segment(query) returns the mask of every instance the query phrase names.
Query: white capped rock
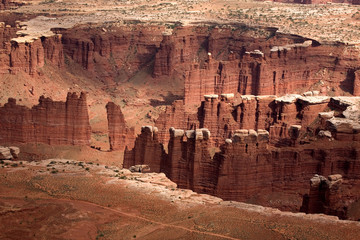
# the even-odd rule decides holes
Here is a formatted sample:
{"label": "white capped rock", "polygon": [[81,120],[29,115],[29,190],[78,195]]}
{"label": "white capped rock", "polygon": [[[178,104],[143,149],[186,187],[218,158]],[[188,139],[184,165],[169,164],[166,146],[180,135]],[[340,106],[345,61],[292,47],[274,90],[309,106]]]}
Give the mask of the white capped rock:
{"label": "white capped rock", "polygon": [[328,178],[330,181],[336,181],[342,179],[342,175],[340,174],[332,174],[334,175],[329,175]]}
{"label": "white capped rock", "polygon": [[330,118],[334,117],[334,111],[330,111],[332,112],[321,112],[319,113],[319,117],[323,119],[332,119]]}
{"label": "white capped rock", "polygon": [[219,96],[215,94],[207,94],[209,95],[204,95],[205,100],[217,99]]}
{"label": "white capped rock", "polygon": [[172,126],[169,130],[172,137],[180,137],[184,136],[184,130],[180,129],[176,129],[173,127]]}
{"label": "white capped rock", "polygon": [[330,131],[326,131],[323,130],[319,131],[318,136],[320,137],[324,137],[331,138],[332,136],[331,132]]}
{"label": "white capped rock", "polygon": [[195,130],[186,130],[185,132],[185,136],[189,139],[195,138]]}

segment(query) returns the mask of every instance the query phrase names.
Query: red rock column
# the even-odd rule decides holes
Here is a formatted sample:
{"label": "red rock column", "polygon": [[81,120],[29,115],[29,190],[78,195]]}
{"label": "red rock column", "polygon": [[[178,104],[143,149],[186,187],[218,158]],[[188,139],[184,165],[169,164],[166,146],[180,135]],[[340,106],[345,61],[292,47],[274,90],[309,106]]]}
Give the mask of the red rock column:
{"label": "red rock column", "polygon": [[170,133],[170,138],[168,146],[168,154],[166,162],[164,167],[165,173],[169,179],[178,184],[179,188],[180,187],[186,186],[187,181],[183,181],[184,177],[180,175],[184,167],[183,152],[183,144],[184,130],[176,129],[172,127],[169,131]]}
{"label": "red rock column", "polygon": [[353,89],[353,95],[356,96],[360,96],[360,70],[356,70],[358,71],[355,71],[355,76],[353,86],[354,86]]}
{"label": "red rock column", "polygon": [[254,95],[244,95],[242,97],[241,95],[242,101],[242,102],[238,108],[237,109],[237,119],[236,119],[239,124],[239,128],[242,129],[255,129],[256,127],[256,120],[257,102]]}
{"label": "red rock column", "polygon": [[79,98],[77,97],[76,93],[71,94],[69,93],[67,98],[66,105],[66,113],[67,139],[73,139],[73,145],[89,145],[91,136],[91,128],[90,126],[87,105],[86,94],[82,92]]}
{"label": "red rock column", "polygon": [[113,150],[119,150],[123,151],[127,145],[129,149],[133,147],[133,143],[135,140],[135,136],[134,129],[129,129],[126,125],[126,123],[120,107],[114,103],[113,102],[109,102],[106,106],[107,112],[108,126],[110,149]]}
{"label": "red rock column", "polygon": [[217,176],[216,172],[217,168],[216,164],[210,156],[209,150],[210,142],[210,130],[202,128],[204,129],[190,130],[185,132],[187,139],[184,155],[186,159],[188,166],[188,188],[200,193],[208,193],[210,194],[214,192]]}

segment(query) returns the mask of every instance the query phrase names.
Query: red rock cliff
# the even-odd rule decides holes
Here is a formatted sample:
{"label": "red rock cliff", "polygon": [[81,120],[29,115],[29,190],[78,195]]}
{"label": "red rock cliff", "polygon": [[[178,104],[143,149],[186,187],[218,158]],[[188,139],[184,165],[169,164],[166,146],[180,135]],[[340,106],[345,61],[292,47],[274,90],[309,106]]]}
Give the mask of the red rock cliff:
{"label": "red rock cliff", "polygon": [[357,210],[354,206],[360,202],[359,187],[354,180],[345,179],[339,174],[329,175],[328,178],[326,178],[320,175],[316,175],[310,179],[310,189],[309,193],[304,196],[303,204],[300,210],[307,213],[322,213],[339,216],[341,219],[345,219],[358,220],[360,216]]}
{"label": "red rock cliff", "polygon": [[[209,151],[210,133],[207,129],[188,130],[188,131],[170,128],[170,140],[168,146],[168,154],[161,153],[159,143],[149,133],[138,136],[136,147],[132,150],[131,163],[127,162],[127,166],[138,164],[148,164],[151,169],[159,169],[180,187],[189,188],[198,192],[212,194],[227,200],[246,201],[289,210],[298,211],[302,204],[302,196],[308,192],[308,179],[315,174],[328,174],[340,173],[346,178],[356,182],[360,181],[359,141],[355,142],[351,141],[339,142],[321,138],[310,145],[304,145],[293,147],[272,147],[268,132],[264,130],[237,130],[231,139],[227,139],[221,147],[221,152],[217,153],[212,158]],[[138,160],[133,161],[135,155],[139,156]],[[328,212],[339,216],[338,212]]]}
{"label": "red rock cliff", "polygon": [[162,162],[164,158],[165,151],[163,145],[158,141],[158,137],[157,135],[158,131],[156,127],[148,126],[144,126],[141,130],[141,134],[136,138],[135,145],[133,149],[129,150],[126,148],[124,153],[124,157],[123,166],[126,168],[136,165],[150,165],[150,171],[155,172],[160,172]]}
{"label": "red rock cliff", "polygon": [[44,143],[52,145],[89,145],[91,132],[86,99],[86,95],[82,92],[79,98],[76,93],[69,93],[65,102],[56,102],[48,98],[40,97],[39,104],[30,109],[24,106],[17,105],[15,99],[10,99],[4,106],[0,108],[0,139],[2,143]]}
{"label": "red rock cliff", "polygon": [[135,23],[127,26],[97,27],[89,29],[88,27],[80,27],[58,32],[63,34],[62,42],[66,56],[72,59],[84,68],[95,73],[104,81],[111,84],[118,80],[127,80],[137,72],[142,67],[152,61],[163,37],[162,33],[164,26],[138,25]]}
{"label": "red rock cliff", "polygon": [[277,33],[272,30],[262,29],[263,35],[259,37],[253,37],[257,30],[245,26],[235,25],[231,27],[179,27],[174,29],[172,33],[165,36],[156,55],[153,74],[157,77],[162,75],[184,77],[184,100],[186,104],[200,103],[203,96],[208,94],[239,93],[245,95],[281,95],[306,91],[320,83],[326,86],[323,90],[334,88],[339,92],[344,91],[357,94],[357,85],[358,79],[353,74],[359,63],[358,50],[352,46],[347,46],[340,44],[321,44],[317,42],[299,37],[289,36]]}
{"label": "red rock cliff", "polygon": [[[157,154],[155,167],[163,172],[181,187],[189,188],[202,193],[210,193],[225,199],[251,202],[294,211],[298,211],[302,204],[302,196],[308,193],[308,180],[315,174],[329,175],[334,174],[340,174],[353,183],[360,182],[360,162],[359,155],[360,133],[359,116],[360,98],[354,97],[338,97],[289,95],[278,98],[271,96],[256,97],[252,96],[241,96],[239,105],[230,105],[240,100],[223,96],[223,101],[219,101],[218,96],[208,95],[199,110],[198,115],[200,127],[205,123],[211,128],[215,128],[215,133],[210,139],[210,133],[207,129],[183,130],[171,128],[169,133],[168,154],[164,154],[161,161]],[[344,211],[340,211],[341,206],[356,207],[359,191],[355,189],[353,194],[345,194],[341,199],[348,197],[352,200],[339,205],[333,204],[338,195],[334,194],[329,201],[329,209],[326,213],[344,217]],[[236,129],[235,127],[247,124],[252,127],[261,126],[255,122],[259,119],[270,119],[269,125],[270,132],[260,129]],[[224,121],[229,114],[234,118],[234,129],[228,132],[233,136],[229,139],[218,130],[223,128],[229,121]],[[217,153],[212,157],[209,152],[213,142],[213,137],[218,139],[221,151]],[[177,115],[169,110],[182,109],[178,101],[175,108],[170,108],[165,117],[182,116],[189,117],[184,113]],[[155,151],[151,144],[145,144],[145,147],[136,148],[132,153],[141,153],[145,148],[147,152]],[[259,116],[260,111],[268,116]],[[244,122],[244,118],[250,118],[249,122]],[[206,123],[206,118],[214,120]],[[238,115],[242,120],[236,121]],[[183,124],[183,118],[178,121]],[[158,148],[158,138],[155,147]],[[151,169],[152,162],[148,161]],[[221,109],[226,110],[224,114]],[[305,93],[310,95],[315,93]]]}
{"label": "red rock cliff", "polygon": [[312,124],[318,118],[318,113],[327,109],[330,101],[330,97],[324,96],[312,96],[290,95],[278,98],[275,96],[262,96],[244,95],[234,98],[234,94],[222,94],[221,96],[215,95],[205,95],[204,100],[196,113],[186,111],[185,106],[182,101],[175,102],[172,107],[168,107],[164,113],[160,115],[156,121],[156,125],[159,130],[159,140],[165,145],[170,137],[166,129],[173,127],[183,129],[208,128],[212,133],[211,143],[216,146],[220,146],[226,138],[231,137],[236,129],[265,129],[270,132],[272,142],[281,142],[283,138],[289,138],[288,134],[288,129],[293,125],[298,125],[305,128]]}
{"label": "red rock cliff", "polygon": [[17,38],[16,32],[20,29],[17,27],[12,27],[4,23],[0,23],[0,73],[8,73],[10,72],[15,74],[21,71],[29,74],[33,74],[37,72],[37,68],[43,67],[46,60],[59,67],[63,67],[63,47],[61,41],[61,35],[56,35],[47,37],[43,37],[35,39]]}

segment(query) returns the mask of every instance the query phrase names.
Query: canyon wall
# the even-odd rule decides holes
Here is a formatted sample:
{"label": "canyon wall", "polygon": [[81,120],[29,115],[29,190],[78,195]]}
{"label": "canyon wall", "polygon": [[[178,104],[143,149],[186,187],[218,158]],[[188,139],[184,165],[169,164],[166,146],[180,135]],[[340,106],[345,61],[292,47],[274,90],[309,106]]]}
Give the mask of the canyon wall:
{"label": "canyon wall", "polygon": [[148,126],[144,126],[141,130],[141,134],[137,137],[135,143],[134,148],[130,150],[126,147],[125,149],[124,156],[123,167],[128,168],[135,165],[149,165],[151,171],[156,172],[161,172],[161,167],[162,159],[164,158],[165,152],[163,145],[158,141],[158,131],[156,127]]}
{"label": "canyon wall", "polygon": [[[250,120],[247,124],[252,128],[258,126],[252,119],[258,119],[255,109],[261,109],[265,114],[264,106],[269,105],[273,107],[269,115],[278,122],[271,126],[269,131],[262,129],[239,129],[240,123],[234,120],[233,130],[229,131],[230,137],[222,131],[216,132],[218,126],[221,130],[224,125],[209,123],[208,126],[216,129],[213,135],[209,129],[197,127],[192,130],[170,128],[169,132],[168,153],[163,152],[160,142],[157,128],[145,127],[144,129],[156,129],[152,132],[144,130],[137,140],[138,144],[128,153],[124,154],[125,167],[137,164],[148,164],[152,171],[162,171],[181,188],[189,188],[198,192],[212,194],[227,200],[245,201],[295,211],[303,210],[309,212],[316,210],[308,210],[313,204],[314,194],[309,191],[308,182],[315,174],[326,175],[341,174],[345,180],[350,182],[349,187],[360,181],[360,131],[359,116],[360,98],[356,97],[339,97],[287,95],[279,98],[272,96],[257,98],[253,96],[243,96],[244,109],[249,112]],[[222,116],[220,120],[227,124],[226,118],[227,114],[221,113],[221,109],[226,109],[229,115],[232,111],[227,108],[229,103],[236,100],[231,96],[223,97],[223,102],[213,95],[207,96],[201,107],[205,114],[199,117],[199,127],[203,124],[207,115],[215,121],[219,121],[218,112]],[[341,217],[354,219],[358,216],[355,211],[359,198],[359,191],[355,189],[353,194],[343,194],[341,199],[349,199],[335,205],[335,199],[324,203],[329,209],[326,213]],[[215,137],[220,144],[220,150],[212,154],[214,141]],[[304,195],[309,195],[310,202],[304,205],[303,200]],[[347,207],[351,210],[339,211],[340,207]],[[175,107],[181,109],[181,102],[176,102]],[[171,107],[167,113],[167,117],[171,117]],[[135,161],[135,154],[142,155]],[[257,103],[252,107],[251,101]],[[153,156],[149,156],[150,152],[154,152]],[[144,157],[151,160],[143,161]],[[323,208],[317,208],[321,213]],[[243,112],[246,119],[247,112]],[[240,108],[231,108],[236,110]]]}
{"label": "canyon wall", "polygon": [[86,94],[82,92],[79,98],[76,93],[68,93],[66,102],[56,101],[52,101],[50,98],[40,97],[39,104],[30,108],[16,104],[16,100],[11,98],[8,101],[3,107],[0,107],[0,139],[1,143],[45,143],[51,145],[89,145],[91,132],[86,99]]}
{"label": "canyon wall", "polygon": [[236,129],[265,129],[271,133],[271,141],[279,143],[288,144],[282,138],[288,139],[287,129],[294,125],[298,125],[301,127],[309,127],[313,121],[317,119],[318,113],[327,109],[331,98],[327,96],[319,96],[317,91],[305,93],[312,96],[303,96],[294,94],[281,97],[277,97],[273,95],[256,96],[252,95],[243,95],[234,97],[234,94],[210,95],[205,95],[200,107],[195,112],[186,110],[185,105],[183,101],[177,101],[173,103],[173,106],[166,108],[165,112],[160,115],[155,124],[159,131],[159,140],[165,145],[168,141],[170,136],[167,130],[171,127],[188,130],[198,128],[208,128],[212,134],[211,142],[213,146],[220,146],[226,138],[230,138]]}
{"label": "canyon wall", "polygon": [[15,74],[19,72],[25,72],[31,75],[37,73],[37,69],[43,67],[46,61],[48,61],[59,67],[63,67],[63,46],[61,40],[61,35],[55,35],[47,37],[35,38],[29,38],[25,37],[21,38],[17,38],[16,32],[20,30],[20,26],[17,24],[13,27],[2,22],[0,25],[0,73],[11,73]]}
{"label": "canyon wall", "polygon": [[58,30],[54,31],[63,34],[62,42],[65,55],[81,66],[85,69],[96,74],[103,81],[109,84],[113,84],[118,81],[122,81],[127,80],[143,67],[151,63],[159,46],[163,38],[162,33],[164,30],[164,26],[143,25],[139,25],[135,22],[130,22],[126,25],[97,27],[92,28],[84,27],[80,27],[67,30]]}
{"label": "canyon wall", "polygon": [[15,6],[15,4],[9,0],[1,0],[0,3],[0,10],[6,10],[13,6]]}
{"label": "canyon wall", "polygon": [[356,86],[358,81],[354,76],[353,72],[358,69],[359,61],[358,57],[359,51],[355,46],[349,46],[338,43],[330,44],[323,44],[298,36],[293,36],[276,33],[274,29],[258,29],[240,25],[233,25],[225,27],[214,26],[202,27],[179,27],[174,29],[172,34],[165,36],[155,57],[154,76],[169,75],[167,76],[181,75],[184,79],[184,104],[199,104],[203,96],[208,94],[239,93],[243,95],[281,95],[302,92],[317,88],[326,94],[330,91],[344,91],[353,94],[357,94]]}
{"label": "canyon wall", "polygon": [[359,188],[357,182],[352,179],[344,179],[341,174],[337,174],[329,175],[327,178],[321,175],[315,174],[310,180],[310,188],[309,193],[304,195],[303,203],[301,209],[301,211],[308,213],[322,213],[339,216],[342,219],[348,219],[357,220],[359,219],[359,215],[356,208],[354,206],[360,201]]}
{"label": "canyon wall", "polygon": [[135,133],[134,128],[128,128],[127,126],[122,112],[120,106],[119,106],[112,102],[109,102],[106,106],[107,113],[109,142],[110,144],[110,150],[119,150],[124,151],[126,147],[130,149],[134,147],[135,137]]}
{"label": "canyon wall", "polygon": [[356,46],[333,43],[322,43],[297,36],[278,33],[274,28],[257,28],[236,24],[231,24],[221,27],[215,24],[192,26],[177,26],[173,29],[158,25],[147,25],[134,22],[130,22],[119,25],[80,26],[69,29],[52,29],[55,35],[33,39],[28,36],[16,36],[16,32],[21,26],[11,27],[0,24],[0,60],[0,72],[15,72],[23,71],[32,74],[47,61],[61,68],[65,63],[69,64],[73,61],[105,83],[110,85],[129,79],[143,69],[152,74],[157,81],[172,78],[184,80],[184,104],[200,104],[204,95],[215,94],[238,93],[242,95],[283,95],[289,93],[300,93],[310,90],[318,90],[323,94],[343,95],[345,92],[356,95],[360,92],[358,75],[359,65],[359,51]]}

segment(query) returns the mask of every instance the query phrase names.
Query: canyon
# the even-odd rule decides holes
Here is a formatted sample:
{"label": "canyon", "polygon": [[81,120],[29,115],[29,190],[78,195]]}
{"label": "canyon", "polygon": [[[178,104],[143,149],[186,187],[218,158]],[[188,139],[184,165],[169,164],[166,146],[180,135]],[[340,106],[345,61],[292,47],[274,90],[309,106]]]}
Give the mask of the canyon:
{"label": "canyon", "polygon": [[[350,4],[325,4],[321,1],[290,1],[305,5],[241,1],[242,6],[232,2],[203,1],[170,3],[159,1],[151,3],[143,1],[81,1],[74,3],[67,1],[27,1],[22,3],[3,0],[0,5],[0,142],[2,155],[0,177],[7,181],[22,184],[19,176],[31,176],[43,195],[66,200],[87,201],[105,212],[124,211],[116,208],[115,190],[108,195],[99,194],[89,197],[85,195],[98,189],[121,189],[128,204],[133,201],[142,206],[143,202],[128,192],[127,187],[146,195],[166,197],[166,206],[175,202],[183,207],[217,204],[232,208],[243,206],[273,217],[275,213],[294,219],[313,218],[331,222],[336,219],[358,221],[360,217],[360,76],[359,19],[356,1],[345,1]],[[207,237],[232,239],[229,234],[212,234],[212,226],[204,226]],[[68,177],[83,183],[91,182],[90,190],[69,182]],[[139,236],[152,236],[152,229],[138,232]],[[131,208],[128,216],[144,215]],[[36,198],[31,185],[26,191]],[[26,205],[26,200],[16,199],[20,205]],[[168,216],[163,208],[157,214]],[[161,225],[171,229],[177,224]],[[325,214],[333,216],[319,216],[311,214]],[[243,234],[231,236],[245,238]],[[338,27],[338,22],[342,22],[343,28]],[[200,228],[197,234],[205,234]],[[32,169],[28,174],[24,169]]]}
{"label": "canyon", "polygon": [[[91,73],[109,88],[135,76],[145,66],[153,64],[151,75],[161,85],[165,78],[181,79],[183,86],[183,100],[177,100],[156,118],[154,126],[144,126],[139,137],[135,140],[135,129],[127,126],[121,107],[113,102],[106,104],[108,129],[110,151],[124,151],[124,167],[147,164],[154,172],[163,172],[180,187],[218,196],[227,200],[248,201],[287,210],[299,211],[303,197],[308,189],[308,182],[313,175],[343,174],[344,178],[356,179],[357,160],[356,145],[359,138],[356,130],[352,130],[352,125],[344,132],[338,127],[347,108],[357,108],[356,97],[353,105],[346,105],[346,97],[335,98],[328,95],[359,95],[358,50],[355,46],[336,43],[324,44],[303,37],[282,34],[271,28],[248,28],[242,25],[233,25],[222,27],[218,25],[179,26],[174,29],[131,23],[127,26],[101,28],[97,26],[90,30],[84,26],[67,29],[53,29],[55,35],[38,37],[16,36],[16,30],[23,28],[20,22],[14,27],[2,23],[3,35],[2,74],[17,74],[21,72],[35,76],[46,63],[60,69],[65,68],[69,60]],[[38,105],[30,109],[16,105],[15,99],[10,99],[2,108],[2,142],[7,143],[44,143],[52,145],[90,145],[90,126],[85,94],[81,94],[79,99],[73,94],[69,94],[66,103],[54,102],[47,98],[41,97]],[[319,132],[327,134],[335,141],[350,141],[342,148],[326,149],[315,147],[324,140],[317,140]],[[317,115],[331,110],[342,111],[325,120]],[[275,193],[284,199],[273,205],[269,199]],[[351,153],[346,161],[341,154],[347,150]],[[354,172],[344,169],[344,164],[353,166]],[[342,156],[327,161],[325,156]],[[351,115],[355,129],[357,118]],[[340,216],[346,218],[347,212]]]}

